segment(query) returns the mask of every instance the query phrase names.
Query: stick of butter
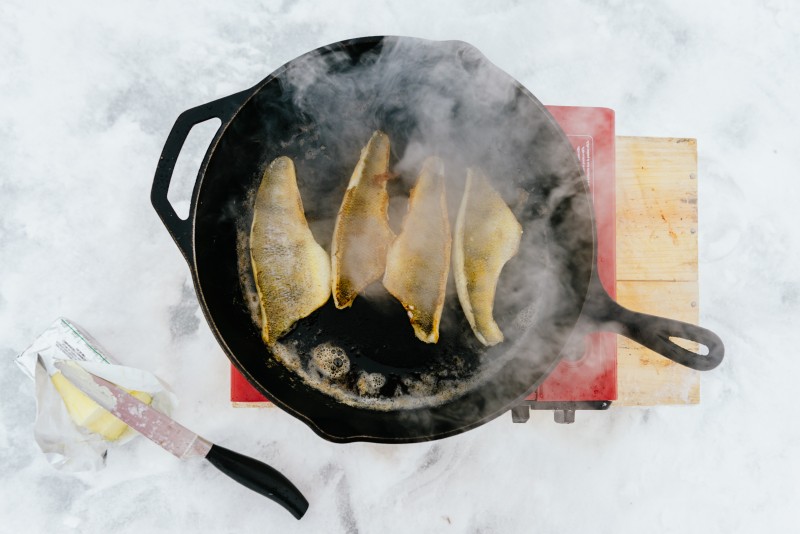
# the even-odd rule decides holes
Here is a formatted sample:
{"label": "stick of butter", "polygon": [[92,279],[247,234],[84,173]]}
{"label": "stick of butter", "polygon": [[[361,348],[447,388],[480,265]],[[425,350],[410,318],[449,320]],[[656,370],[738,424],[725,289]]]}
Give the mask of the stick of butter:
{"label": "stick of butter", "polygon": [[73,471],[97,470],[104,465],[106,451],[109,447],[121,445],[138,434],[123,422],[102,408],[66,379],[54,365],[56,361],[73,360],[89,371],[119,385],[136,397],[166,414],[170,412],[176,400],[155,375],[144,370],[119,365],[100,344],[85,331],[66,318],[59,318],[46,329],[16,360],[20,367],[33,381],[37,408],[36,420],[34,426],[34,438],[50,463],[58,468]]}
{"label": "stick of butter", "polygon": [[[128,427],[125,423],[101,407],[65,378],[59,370],[50,376],[51,381],[64,401],[69,415],[76,424],[90,431],[100,435],[108,441],[117,441]],[[149,393],[124,389],[136,398],[148,404],[152,402],[152,397]]]}
{"label": "stick of butter", "polygon": [[[36,353],[36,362],[44,368],[58,393],[63,401],[70,417],[75,424],[99,435],[107,441],[117,441],[129,427],[125,423],[97,404],[64,377],[53,364],[54,359],[70,359],[76,361],[101,362],[107,364],[114,364],[95,340],[68,320],[60,317],[41,338],[48,338],[52,348],[49,352],[42,347]],[[153,400],[149,393],[123,388],[137,398],[148,404]]]}

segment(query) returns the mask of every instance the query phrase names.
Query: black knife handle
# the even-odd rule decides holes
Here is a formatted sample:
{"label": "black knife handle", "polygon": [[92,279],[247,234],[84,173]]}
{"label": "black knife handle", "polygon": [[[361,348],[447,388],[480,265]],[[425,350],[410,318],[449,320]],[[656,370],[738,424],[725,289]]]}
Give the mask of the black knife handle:
{"label": "black knife handle", "polygon": [[217,445],[213,445],[205,458],[221,471],[241,484],[273,500],[288,510],[296,519],[300,519],[308,509],[309,503],[298,489],[283,475],[273,468],[259,461]]}

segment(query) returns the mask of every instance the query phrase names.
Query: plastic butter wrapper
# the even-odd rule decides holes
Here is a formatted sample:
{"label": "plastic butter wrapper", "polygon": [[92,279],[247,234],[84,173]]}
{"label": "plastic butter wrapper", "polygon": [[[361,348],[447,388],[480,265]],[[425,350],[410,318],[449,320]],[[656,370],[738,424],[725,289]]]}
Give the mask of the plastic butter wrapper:
{"label": "plastic butter wrapper", "polygon": [[107,449],[127,442],[139,434],[92,401],[63,377],[53,364],[60,360],[74,360],[90,372],[122,387],[141,400],[147,402],[160,411],[169,415],[175,404],[175,398],[153,373],[120,365],[89,335],[68,319],[59,318],[32,343],[15,361],[34,382],[37,407],[34,436],[37,443],[51,464],[57,468],[70,471],[97,470],[104,467]]}

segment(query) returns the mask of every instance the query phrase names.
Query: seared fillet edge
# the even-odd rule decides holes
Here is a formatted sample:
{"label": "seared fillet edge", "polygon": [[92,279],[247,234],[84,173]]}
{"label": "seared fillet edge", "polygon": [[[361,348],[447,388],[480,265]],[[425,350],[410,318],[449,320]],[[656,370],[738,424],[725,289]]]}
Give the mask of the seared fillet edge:
{"label": "seared fillet edge", "polygon": [[297,321],[309,315],[326,303],[330,296],[330,261],[327,252],[316,242],[308,225],[297,183],[294,164],[289,157],[279,157],[270,163],[264,173],[256,195],[254,212],[249,241],[252,267],[259,299],[262,322],[262,340],[268,344],[273,343],[289,331]]}
{"label": "seared fillet edge", "polygon": [[401,232],[389,248],[383,282],[387,290],[401,302],[407,312],[416,337],[427,343],[437,343],[439,336],[439,325],[444,304],[446,287],[450,263],[451,237],[446,203],[444,169],[441,159],[431,156],[424,163],[416,184],[410,194],[408,208]]}
{"label": "seared fillet edge", "polygon": [[389,199],[385,184],[389,177],[388,171],[390,144],[389,138],[384,132],[376,131],[361,152],[360,158],[351,177],[336,219],[331,252],[331,289],[336,307],[342,309],[351,306],[358,293],[383,275],[386,263],[386,256],[389,246],[395,237],[388,223],[388,207]]}
{"label": "seared fillet edge", "polygon": [[477,169],[468,169],[465,189],[456,221],[453,256],[453,269],[459,301],[476,337],[485,345],[491,346],[504,340],[503,333],[493,318],[493,310],[496,288],[503,266],[518,252],[522,231],[522,227],[501,197],[492,187],[483,172]]}

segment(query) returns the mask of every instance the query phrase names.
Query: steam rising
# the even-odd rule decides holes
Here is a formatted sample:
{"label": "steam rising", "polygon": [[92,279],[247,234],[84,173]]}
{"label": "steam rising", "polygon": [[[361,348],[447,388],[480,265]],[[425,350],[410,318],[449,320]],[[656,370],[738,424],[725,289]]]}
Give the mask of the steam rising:
{"label": "steam rising", "polygon": [[[578,165],[565,139],[555,137],[553,125],[532,97],[472,47],[462,42],[432,43],[408,38],[386,38],[365,54],[346,47],[332,48],[321,55],[313,53],[292,62],[278,76],[282,97],[307,126],[289,129],[284,141],[265,149],[264,162],[282,154],[294,157],[305,213],[317,241],[329,250],[334,218],[360,150],[375,129],[388,133],[392,144],[391,171],[399,176],[389,183],[391,226],[397,232],[406,206],[406,199],[425,158],[434,155],[444,160],[448,210],[452,227],[463,193],[467,167],[482,168],[524,228],[519,253],[506,264],[499,281],[494,315],[507,340],[490,349],[480,346],[463,317],[450,275],[440,329],[440,342],[429,350],[416,341],[406,318],[398,324],[380,321],[383,311],[400,305],[377,283],[356,299],[353,311],[321,310],[317,325],[309,326],[297,337],[307,338],[308,346],[298,346],[291,334],[272,352],[310,385],[352,405],[376,409],[394,409],[436,405],[468,392],[502,373],[509,389],[518,395],[535,384],[524,381],[542,377],[555,363],[581,308],[592,268],[593,248],[591,208]],[[358,339],[342,341],[330,360],[331,349],[313,349],[331,341],[323,332],[339,321],[359,325],[380,337],[382,329],[406,328],[404,346],[376,342],[374,353],[364,354]],[[487,403],[507,404],[509,392],[499,390],[483,394]],[[358,300],[370,304],[369,315],[358,316]],[[508,369],[511,360],[527,369],[516,373]],[[346,371],[330,362],[347,360]],[[405,373],[403,357],[411,361]]]}

